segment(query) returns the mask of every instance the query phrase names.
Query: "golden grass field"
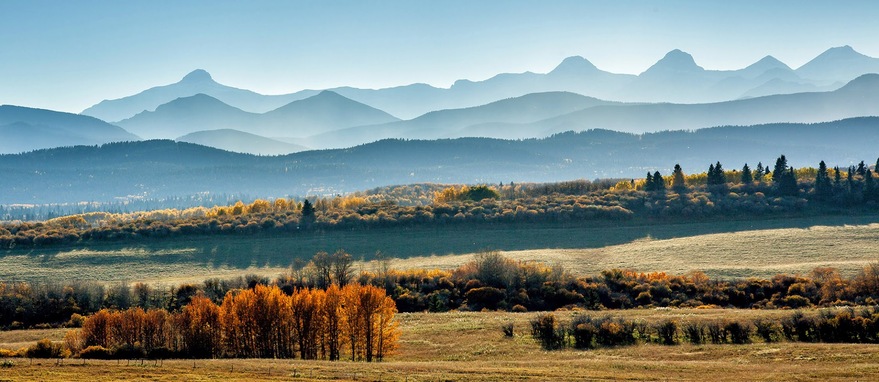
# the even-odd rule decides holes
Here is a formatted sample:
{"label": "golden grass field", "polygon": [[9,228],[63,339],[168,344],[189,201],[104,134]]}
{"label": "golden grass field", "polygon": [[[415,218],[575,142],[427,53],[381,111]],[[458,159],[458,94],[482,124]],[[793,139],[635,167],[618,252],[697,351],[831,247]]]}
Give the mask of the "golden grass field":
{"label": "golden grass field", "polygon": [[[468,261],[472,253],[485,249],[497,249],[513,259],[563,264],[573,274],[588,275],[612,268],[625,268],[643,272],[663,271],[678,274],[700,269],[713,277],[770,277],[778,273],[805,274],[819,266],[836,267],[845,275],[852,275],[869,263],[879,260],[879,216],[865,215],[755,220],[711,221],[638,225],[542,225],[471,228],[438,228],[325,232],[298,236],[274,235],[196,237],[129,243],[102,243],[66,248],[0,251],[0,280],[57,281],[79,280],[145,282],[164,284],[201,281],[212,277],[227,278],[248,274],[274,277],[289,270],[289,265],[295,257],[308,259],[318,250],[334,251],[342,247],[358,259],[368,259],[378,250],[395,259],[391,265],[396,268],[454,268]],[[359,262],[356,269],[369,270],[376,266],[367,262]]]}
{"label": "golden grass field", "polygon": [[[59,366],[55,360],[12,359],[13,367],[0,367],[0,381],[65,380],[131,380],[154,381],[263,380],[289,381],[310,380],[406,381],[553,381],[557,380],[702,381],[793,381],[873,381],[879,371],[879,346],[854,344],[756,343],[745,345],[681,345],[667,346],[651,344],[585,351],[571,350],[545,351],[527,334],[528,322],[535,313],[471,312],[401,314],[401,346],[399,354],[381,363],[365,363],[285,360],[169,360],[160,365],[150,362],[64,360]],[[682,321],[693,319],[731,319],[748,317],[785,315],[791,312],[711,309],[683,309],[679,310],[628,310],[611,314],[651,321],[670,318]],[[0,332],[0,348],[47,336],[58,341],[64,333],[59,330]],[[505,322],[514,322],[517,334],[512,338],[504,337],[499,327]],[[556,312],[563,322],[569,319],[573,312]],[[600,315],[608,312],[587,312]]]}

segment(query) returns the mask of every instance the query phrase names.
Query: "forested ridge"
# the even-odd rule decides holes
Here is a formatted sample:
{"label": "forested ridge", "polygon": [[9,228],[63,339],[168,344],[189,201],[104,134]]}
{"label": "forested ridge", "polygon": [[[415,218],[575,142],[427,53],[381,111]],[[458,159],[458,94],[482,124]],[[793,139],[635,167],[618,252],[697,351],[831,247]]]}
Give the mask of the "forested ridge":
{"label": "forested ridge", "polygon": [[690,171],[703,166],[706,157],[737,166],[761,160],[772,160],[767,156],[782,152],[802,164],[814,166],[821,160],[844,165],[874,156],[879,117],[864,117],[816,124],[780,124],[718,127],[689,131],[669,131],[641,134],[623,133],[600,129],[561,133],[542,139],[507,140],[483,138],[424,140],[389,139],[345,149],[308,151],[282,156],[264,157],[232,153],[193,144],[162,140],[60,148],[13,155],[0,155],[1,187],[0,204],[104,203],[141,198],[154,200],[208,193],[214,195],[230,194],[249,195],[255,198],[302,196],[325,196],[396,184],[429,183],[460,184],[526,182],[555,182],[567,179],[596,179],[639,176],[648,169],[669,172],[676,162]]}
{"label": "forested ridge", "polygon": [[0,226],[0,248],[11,249],[83,244],[102,241],[141,240],[190,235],[304,234],[312,231],[390,227],[554,223],[602,222],[704,219],[731,217],[745,218],[836,213],[861,213],[879,208],[879,189],[873,174],[875,167],[861,161],[856,167],[828,169],[822,161],[817,168],[793,168],[787,165],[787,158],[781,155],[772,166],[758,162],[753,169],[746,164],[739,170],[725,170],[720,162],[708,165],[708,171],[687,175],[678,164],[671,173],[648,172],[643,179],[588,181],[584,180],[541,184],[521,184],[509,183],[455,186],[428,184],[382,188],[331,198],[257,200],[248,204],[239,202],[231,206],[200,207],[181,210],[172,209],[120,214],[98,212],[60,217],[43,222],[8,222]]}

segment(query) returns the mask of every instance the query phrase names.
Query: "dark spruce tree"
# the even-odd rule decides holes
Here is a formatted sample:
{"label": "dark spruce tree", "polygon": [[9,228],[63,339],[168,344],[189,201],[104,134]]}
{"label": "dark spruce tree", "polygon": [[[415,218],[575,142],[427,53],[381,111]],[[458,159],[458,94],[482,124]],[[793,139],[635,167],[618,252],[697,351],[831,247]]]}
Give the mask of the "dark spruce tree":
{"label": "dark spruce tree", "polygon": [[777,194],[783,196],[794,196],[798,194],[798,188],[794,168],[787,168],[787,161],[784,155],[782,155],[777,159],[775,167],[772,173],[773,181],[773,186]]}
{"label": "dark spruce tree", "polygon": [[646,179],[644,187],[644,190],[650,192],[655,190],[653,181],[653,177],[649,170],[646,176]]}
{"label": "dark spruce tree", "polygon": [[654,191],[665,191],[666,187],[665,181],[659,172],[660,171],[656,171],[655,173],[654,171],[653,177]]}
{"label": "dark spruce tree", "polygon": [[829,200],[832,195],[833,191],[833,187],[828,173],[826,164],[823,160],[819,163],[819,167],[816,175],[815,184],[814,191],[815,189],[815,195],[818,200]]}
{"label": "dark spruce tree", "polygon": [[749,185],[754,181],[752,172],[747,163],[745,163],[742,169],[741,176],[741,183],[745,185]]}
{"label": "dark spruce tree", "polygon": [[865,201],[870,202],[870,201],[875,202],[877,201],[877,188],[875,182],[873,178],[873,173],[870,169],[865,170],[864,183],[864,190],[863,192]]}

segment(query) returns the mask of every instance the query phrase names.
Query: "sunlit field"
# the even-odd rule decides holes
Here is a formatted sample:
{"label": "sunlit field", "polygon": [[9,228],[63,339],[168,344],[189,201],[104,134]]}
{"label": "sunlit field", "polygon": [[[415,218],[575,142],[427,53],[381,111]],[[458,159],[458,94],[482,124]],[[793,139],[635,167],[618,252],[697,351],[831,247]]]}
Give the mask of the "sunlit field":
{"label": "sunlit field", "polygon": [[[812,381],[841,380],[871,380],[879,370],[879,348],[874,345],[777,342],[740,345],[665,345],[649,344],[592,350],[570,350],[544,351],[529,334],[529,321],[536,313],[474,312],[400,314],[402,333],[399,353],[382,363],[366,363],[284,360],[240,359],[143,361],[107,361],[68,359],[63,361],[11,358],[0,370],[2,380],[153,380],[157,381],[204,380],[354,380],[397,381],[586,380],[689,380],[694,381],[789,380]],[[606,314],[651,322],[665,319],[686,320],[728,320],[789,315],[789,311],[705,309],[643,310],[586,313],[600,316]],[[43,337],[60,340],[64,332],[60,330],[0,332],[0,348],[14,346]],[[500,327],[513,321],[515,334],[512,338],[503,336]],[[563,322],[582,312],[555,312]]]}

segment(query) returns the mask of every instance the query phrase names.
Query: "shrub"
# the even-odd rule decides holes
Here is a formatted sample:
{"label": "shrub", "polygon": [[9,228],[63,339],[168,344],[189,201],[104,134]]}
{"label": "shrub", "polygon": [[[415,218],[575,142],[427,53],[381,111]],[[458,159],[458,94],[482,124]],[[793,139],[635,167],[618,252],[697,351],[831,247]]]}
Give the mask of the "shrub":
{"label": "shrub", "polygon": [[723,329],[729,336],[730,342],[734,344],[743,344],[750,343],[750,337],[752,330],[751,324],[737,321],[732,321],[725,324]]}
{"label": "shrub", "polygon": [[562,348],[564,345],[564,341],[565,335],[564,331],[557,328],[555,316],[552,314],[541,314],[531,321],[532,332],[532,336],[539,341],[542,347],[546,350],[553,350]]}
{"label": "shrub", "polygon": [[613,319],[606,317],[598,321],[598,331],[596,335],[596,342],[603,346],[612,346],[629,345],[635,343],[635,327],[634,323],[625,321],[618,319]]}
{"label": "shrub", "polygon": [[513,337],[514,335],[514,324],[511,322],[502,325],[502,330],[506,338],[507,337]]}
{"label": "shrub", "polygon": [[762,338],[764,342],[770,343],[771,342],[775,342],[779,340],[779,329],[778,324],[772,321],[764,319],[758,319],[753,322],[753,324],[756,332],[758,336]]}
{"label": "shrub", "polygon": [[66,327],[71,328],[81,328],[83,323],[85,319],[85,317],[77,313],[73,313],[70,318],[65,324]]}
{"label": "shrub", "polygon": [[796,311],[789,318],[782,320],[782,332],[785,338],[791,341],[812,342],[817,339],[814,321],[804,316],[802,312]]}
{"label": "shrub", "polygon": [[112,354],[110,350],[101,346],[89,346],[81,351],[79,354],[79,357],[85,359],[108,359],[112,358]]}
{"label": "shrub", "polygon": [[688,342],[698,345],[705,343],[705,330],[704,326],[698,323],[693,322],[689,322],[684,324],[683,329],[683,333]]}
{"label": "shrub", "polygon": [[10,368],[14,366],[16,364],[11,360],[6,359],[1,362],[0,363],[0,367],[5,368]]}
{"label": "shrub", "polygon": [[60,358],[62,353],[61,345],[54,343],[48,339],[43,339],[26,349],[25,356],[29,358]]}
{"label": "shrub", "polygon": [[114,358],[121,359],[137,359],[146,357],[146,352],[143,348],[138,342],[134,344],[125,344],[111,348],[110,352]]}
{"label": "shrub", "polygon": [[594,340],[599,329],[595,326],[591,317],[583,315],[577,315],[571,323],[571,331],[574,342],[574,347],[578,349],[587,349],[594,348]]}
{"label": "shrub", "polygon": [[520,313],[527,312],[528,310],[526,307],[520,304],[517,304],[513,306],[511,310],[513,312]]}
{"label": "shrub", "polygon": [[0,358],[4,358],[17,357],[21,355],[17,352],[18,351],[8,349],[4,349],[0,348]]}
{"label": "shrub", "polygon": [[727,333],[724,329],[723,325],[718,322],[711,322],[705,325],[708,335],[708,337],[713,344],[724,344],[727,340]]}
{"label": "shrub", "polygon": [[666,320],[656,325],[655,329],[658,336],[658,340],[661,344],[668,345],[673,345],[677,344],[677,334],[678,326],[676,322],[672,320]]}
{"label": "shrub", "polygon": [[477,287],[469,290],[465,295],[469,304],[475,308],[484,307],[492,309],[496,308],[499,302],[503,301],[506,295],[504,291],[493,287]]}

